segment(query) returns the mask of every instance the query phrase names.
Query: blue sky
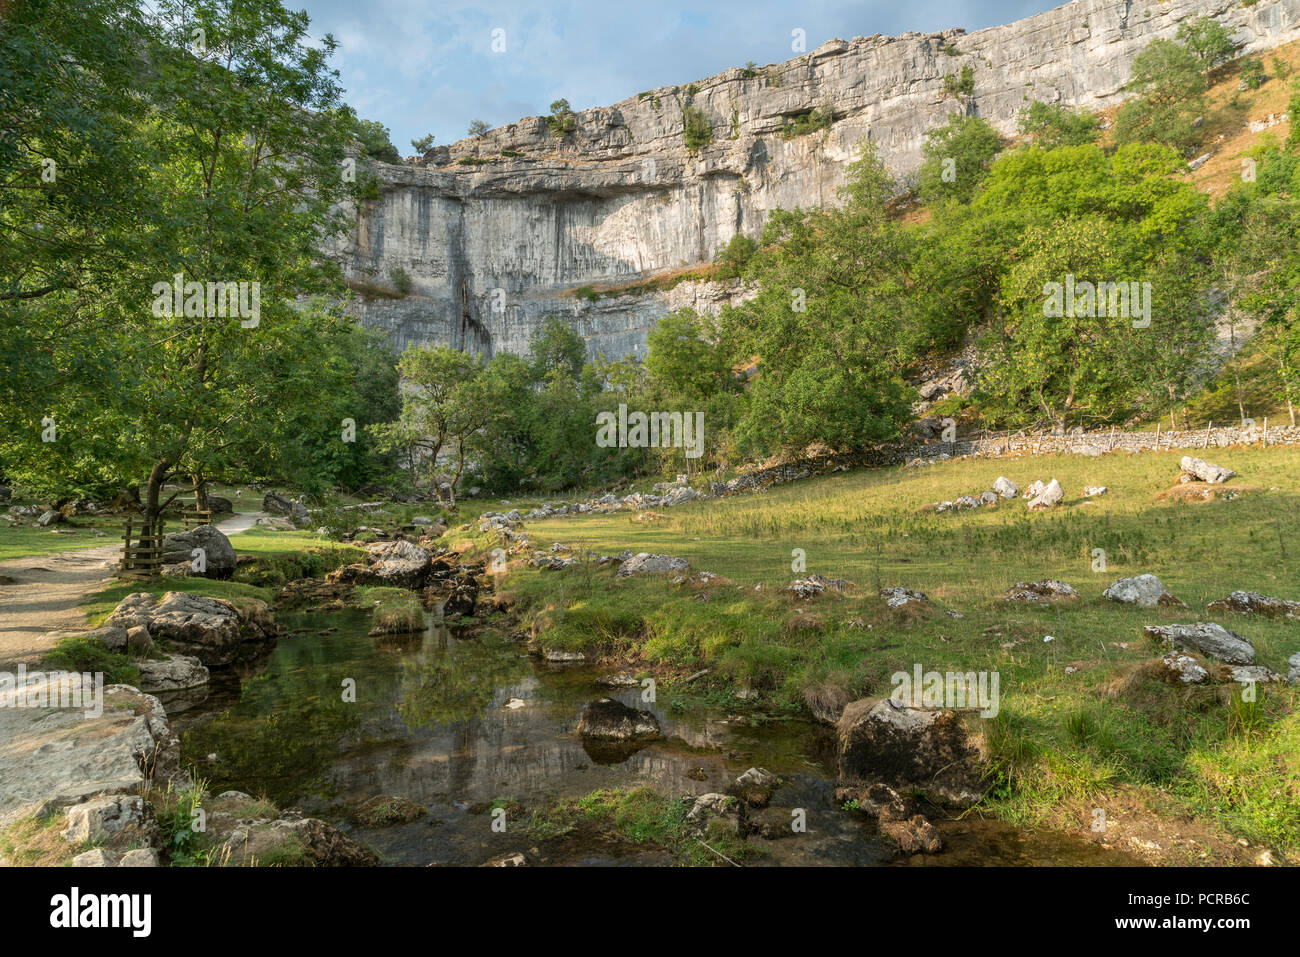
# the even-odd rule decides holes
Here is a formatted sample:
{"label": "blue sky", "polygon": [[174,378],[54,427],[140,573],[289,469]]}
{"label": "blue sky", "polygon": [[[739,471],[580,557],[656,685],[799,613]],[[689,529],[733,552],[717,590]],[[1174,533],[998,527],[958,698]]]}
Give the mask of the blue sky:
{"label": "blue sky", "polygon": [[[761,65],[792,58],[791,30],[804,29],[808,51],[831,38],[960,27],[972,30],[1008,22],[1060,5],[1062,0],[827,0],[723,0],[685,4],[672,0],[558,0],[548,3],[411,0],[288,0],[286,6],[308,10],[315,36],[332,33],[341,45],[336,60],[349,101],[363,118],[379,120],[390,128],[394,145],[406,156],[411,139],[432,132],[439,144],[462,138],[470,121],[481,118],[493,127],[545,112],[551,101],[566,97],[575,109],[606,105],[656,86],[688,82],[752,60]],[[504,52],[493,52],[494,29],[499,42],[504,38]]]}

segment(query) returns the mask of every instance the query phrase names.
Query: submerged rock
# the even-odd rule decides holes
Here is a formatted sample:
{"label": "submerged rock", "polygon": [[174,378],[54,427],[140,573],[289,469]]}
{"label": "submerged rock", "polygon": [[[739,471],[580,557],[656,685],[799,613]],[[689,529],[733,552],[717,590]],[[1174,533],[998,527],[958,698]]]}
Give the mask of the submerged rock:
{"label": "submerged rock", "polygon": [[368,828],[376,828],[409,823],[427,814],[427,808],[401,796],[378,795],[363,802],[356,810],[355,815],[358,825]]}
{"label": "submerged rock", "polygon": [[614,699],[603,698],[585,705],[580,714],[576,730],[581,737],[613,741],[625,741],[658,737],[661,730],[657,718],[650,712],[631,708]]}
{"label": "submerged rock", "polygon": [[1215,657],[1229,664],[1249,665],[1255,662],[1255,650],[1248,639],[1215,623],[1199,622],[1191,624],[1179,624],[1163,626],[1148,626],[1143,630],[1148,637],[1183,650],[1190,650]]}

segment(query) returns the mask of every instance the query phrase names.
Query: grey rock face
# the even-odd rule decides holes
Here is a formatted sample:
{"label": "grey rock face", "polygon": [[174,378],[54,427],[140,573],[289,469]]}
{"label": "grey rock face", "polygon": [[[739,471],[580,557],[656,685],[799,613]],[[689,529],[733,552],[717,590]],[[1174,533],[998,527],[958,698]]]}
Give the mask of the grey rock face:
{"label": "grey rock face", "polygon": [[265,495],[262,504],[262,510],[288,519],[294,527],[305,527],[310,521],[308,510],[299,502],[271,492]]}
{"label": "grey rock face", "polygon": [[1147,626],[1144,630],[1147,636],[1180,649],[1193,651],[1212,656],[1228,664],[1251,665],[1255,659],[1255,650],[1248,639],[1215,623],[1200,622],[1191,624],[1179,624],[1164,626]]}
{"label": "grey rock face", "polygon": [[1288,668],[1287,681],[1293,684],[1300,684],[1300,651],[1288,658]]}
{"label": "grey rock face", "polygon": [[[233,573],[236,561],[236,553],[228,537],[214,525],[201,525],[189,530],[165,535],[163,543],[163,563],[182,563],[191,569],[190,574],[209,578],[226,579]],[[204,571],[193,571],[194,549],[202,549]]]}
{"label": "grey rock face", "polygon": [[1155,607],[1159,605],[1175,606],[1184,604],[1167,592],[1159,578],[1151,574],[1145,574],[1134,577],[1119,579],[1102,592],[1105,598],[1121,603],[1135,604],[1141,607]]}
{"label": "grey rock face", "polygon": [[1183,456],[1180,462],[1180,466],[1184,472],[1197,480],[1213,484],[1223,483],[1234,477],[1236,473],[1229,469],[1189,456]]}
{"label": "grey rock face", "polygon": [[[1076,0],[1033,17],[968,34],[960,30],[836,40],[750,76],[735,68],[681,87],[666,87],[576,114],[576,131],[563,139],[551,136],[543,117],[531,117],[429,152],[421,166],[377,164],[382,196],[356,216],[356,228],[330,250],[354,279],[382,284],[397,266],[413,278],[412,296],[401,298],[374,297],[357,305],[363,322],[392,331],[398,349],[422,341],[489,353],[526,351],[531,334],[546,315],[559,314],[586,340],[590,352],[614,358],[643,349],[652,322],[683,305],[710,312],[744,294],[736,282],[683,281],[668,291],[580,298],[564,294],[584,285],[611,287],[709,260],[737,231],[756,238],[770,210],[835,203],[848,163],[869,138],[894,174],[905,178],[918,170],[925,134],[961,107],[943,93],[944,75],[974,69],[974,91],[967,109],[1009,134],[1028,98],[1093,109],[1122,102],[1134,58],[1155,37],[1172,38],[1181,22],[1206,13],[1232,29],[1245,55],[1300,37],[1294,0],[1260,0],[1247,8],[1237,0],[1168,0],[1143,6],[1106,0]],[[834,123],[826,130],[786,140],[780,133],[790,116],[830,104]],[[692,154],[685,149],[683,107],[688,96],[713,128],[713,140]]]}
{"label": "grey rock face", "polygon": [[106,840],[124,828],[143,823],[143,800],[137,795],[115,795],[75,805],[67,810],[67,828],[60,834],[67,840],[74,843],[95,842]]}

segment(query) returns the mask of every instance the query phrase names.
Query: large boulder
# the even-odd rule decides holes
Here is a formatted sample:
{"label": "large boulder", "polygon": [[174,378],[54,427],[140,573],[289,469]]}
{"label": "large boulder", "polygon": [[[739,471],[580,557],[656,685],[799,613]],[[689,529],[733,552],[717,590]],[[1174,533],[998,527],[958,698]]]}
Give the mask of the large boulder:
{"label": "large boulder", "polygon": [[1019,489],[1016,483],[1005,477],[999,477],[993,484],[992,489],[1001,499],[1015,499],[1019,493]]}
{"label": "large boulder", "polygon": [[874,784],[884,784],[898,791],[920,793],[932,801],[962,807],[973,805],[984,796],[983,774],[989,756],[983,734],[971,726],[975,719],[947,709],[930,710],[905,707],[889,698],[879,699],[867,698],[848,704],[837,726],[838,784],[841,788],[869,790]]}
{"label": "large boulder", "polygon": [[146,659],[137,662],[136,666],[140,673],[140,686],[142,691],[149,693],[180,691],[202,686],[208,683],[210,676],[208,669],[197,657],[173,654],[162,660]]}
{"label": "large boulder", "polygon": [[377,585],[413,589],[423,588],[429,580],[433,567],[429,554],[418,545],[404,538],[393,541],[375,543],[367,546],[369,564],[355,564],[344,566],[327,575],[327,582],[363,585]]}
{"label": "large boulder", "polygon": [[310,521],[308,510],[299,502],[269,491],[264,497],[262,504],[262,511],[286,518],[296,527],[305,527]]}
{"label": "large boulder", "polygon": [[196,657],[206,666],[224,666],[274,640],[276,631],[264,602],[253,602],[241,610],[226,601],[180,592],[167,592],[159,599],[148,593],[135,593],[124,598],[108,619],[108,624],[129,629],[138,626],[144,626],[155,641],[166,641],[175,651]]}
{"label": "large boulder", "polygon": [[1172,606],[1183,606],[1184,604],[1167,591],[1159,578],[1152,574],[1143,574],[1135,577],[1123,578],[1111,584],[1103,593],[1104,597],[1115,602],[1137,605],[1141,607]]}
{"label": "large boulder", "polygon": [[1183,473],[1197,480],[1212,484],[1224,483],[1237,475],[1234,471],[1205,461],[1194,457],[1184,456],[1179,463]]}
{"label": "large boulder", "polygon": [[685,559],[666,555],[646,553],[642,552],[635,555],[622,563],[617,573],[618,577],[623,577],[639,574],[671,572],[681,572],[689,569],[689,562]]}
{"label": "large boulder", "polygon": [[[228,579],[234,571],[236,560],[236,553],[228,537],[214,525],[201,525],[185,531],[167,534],[164,538],[162,559],[165,564],[184,563],[190,568],[189,574],[216,579]],[[203,553],[202,571],[194,569],[194,549],[201,549]]]}
{"label": "large boulder", "polygon": [[1255,650],[1248,639],[1215,623],[1200,622],[1191,624],[1178,624],[1162,626],[1148,626],[1143,630],[1147,636],[1164,644],[1181,650],[1197,652],[1215,657],[1228,664],[1251,665],[1255,660]]}
{"label": "large boulder", "polygon": [[1064,497],[1064,491],[1058,480],[1054,478],[1042,489],[1040,493],[1029,502],[1028,509],[1035,510],[1049,508],[1060,504]]}

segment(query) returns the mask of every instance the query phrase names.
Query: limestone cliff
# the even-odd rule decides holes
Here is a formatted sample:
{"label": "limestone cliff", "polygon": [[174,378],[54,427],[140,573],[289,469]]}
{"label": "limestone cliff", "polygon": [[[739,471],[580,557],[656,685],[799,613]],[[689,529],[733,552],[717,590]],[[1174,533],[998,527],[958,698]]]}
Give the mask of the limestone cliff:
{"label": "limestone cliff", "polygon": [[[737,231],[757,236],[770,209],[835,203],[847,164],[867,138],[877,144],[887,165],[903,182],[919,168],[924,134],[956,110],[982,116],[1002,132],[1014,132],[1017,112],[1034,99],[1096,109],[1120,102],[1134,56],[1154,37],[1171,37],[1185,19],[1207,14],[1232,27],[1246,54],[1300,38],[1300,0],[1124,0],[1077,0],[1006,26],[967,33],[961,30],[834,40],[784,63],[748,70],[737,68],[687,85],[650,90],[607,107],[581,111],[571,135],[554,137],[543,117],[531,117],[434,151],[404,165],[379,165],[383,196],[358,212],[355,233],[334,250],[350,276],[384,285],[397,267],[413,280],[410,296],[358,302],[363,321],[392,330],[399,348],[418,340],[489,353],[526,350],[531,333],[547,315],[561,315],[588,341],[590,351],[614,358],[644,349],[645,333],[662,314],[685,305],[714,310],[740,292],[736,286],[689,280],[665,290],[585,298],[572,295],[579,286],[607,288],[707,262]],[[693,152],[684,143],[684,111],[699,110],[712,128],[712,140]],[[805,135],[786,136],[786,126],[815,110],[830,112],[830,126]],[[944,94],[944,75],[958,75],[971,66],[974,82],[969,98]]]}

